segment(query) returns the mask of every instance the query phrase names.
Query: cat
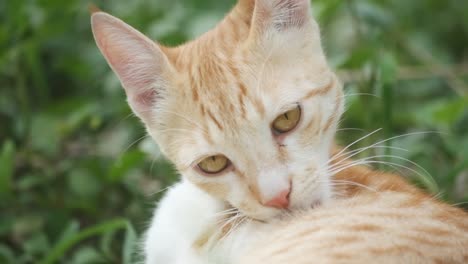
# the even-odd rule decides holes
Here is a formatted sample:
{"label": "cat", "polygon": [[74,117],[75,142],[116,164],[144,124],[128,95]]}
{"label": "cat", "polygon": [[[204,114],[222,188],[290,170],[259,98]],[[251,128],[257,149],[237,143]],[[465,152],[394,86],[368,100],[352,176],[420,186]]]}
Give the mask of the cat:
{"label": "cat", "polygon": [[[378,259],[399,262],[412,260],[424,264],[426,260],[459,263],[468,259],[467,213],[436,201],[396,176],[366,169],[348,159],[348,154],[334,145],[334,136],[344,108],[342,85],[328,64],[322,48],[319,28],[311,13],[310,0],[240,0],[217,26],[197,39],[177,47],[167,47],[154,42],[121,20],[103,12],[93,12],[91,19],[93,33],[98,47],[124,87],[130,107],[141,120],[164,154],[175,166],[182,176],[181,181],[168,190],[156,209],[144,241],[145,263],[189,264],[206,263],[312,263],[369,262]],[[330,248],[319,248],[324,238]]]}

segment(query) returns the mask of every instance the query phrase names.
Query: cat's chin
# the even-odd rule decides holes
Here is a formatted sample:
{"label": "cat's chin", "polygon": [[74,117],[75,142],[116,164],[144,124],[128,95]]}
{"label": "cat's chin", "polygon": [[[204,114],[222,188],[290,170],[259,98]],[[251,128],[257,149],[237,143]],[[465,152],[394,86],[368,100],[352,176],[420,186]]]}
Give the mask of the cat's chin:
{"label": "cat's chin", "polygon": [[258,211],[253,214],[244,213],[249,218],[254,221],[263,222],[265,223],[270,221],[273,220],[281,218],[288,210],[284,210],[269,208],[265,208],[265,210]]}
{"label": "cat's chin", "polygon": [[[276,220],[283,219],[289,216],[294,213],[307,211],[311,209],[315,209],[323,205],[324,201],[323,199],[318,198],[307,205],[304,206],[292,207],[285,209],[277,209],[266,207],[262,210],[258,210],[254,213],[248,213],[238,208],[237,209],[238,211],[247,217],[251,220],[260,222],[264,222],[264,223]],[[231,204],[229,208],[235,208]]]}
{"label": "cat's chin", "polygon": [[323,203],[321,199],[316,199],[318,200],[313,201],[310,206],[311,209],[315,209],[321,206]]}

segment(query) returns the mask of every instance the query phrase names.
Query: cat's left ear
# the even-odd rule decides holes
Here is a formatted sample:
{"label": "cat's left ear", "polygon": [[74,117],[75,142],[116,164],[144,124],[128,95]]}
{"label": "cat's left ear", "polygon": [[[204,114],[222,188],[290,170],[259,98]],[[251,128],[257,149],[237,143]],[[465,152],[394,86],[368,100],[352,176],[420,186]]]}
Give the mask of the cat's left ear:
{"label": "cat's left ear", "polygon": [[93,32],[97,45],[107,61],[120,80],[125,90],[129,104],[135,114],[145,121],[149,122],[155,104],[162,97],[162,93],[166,90],[167,80],[172,72],[172,67],[167,57],[159,46],[141,33],[119,19],[103,12],[94,12],[91,17],[91,23]]}

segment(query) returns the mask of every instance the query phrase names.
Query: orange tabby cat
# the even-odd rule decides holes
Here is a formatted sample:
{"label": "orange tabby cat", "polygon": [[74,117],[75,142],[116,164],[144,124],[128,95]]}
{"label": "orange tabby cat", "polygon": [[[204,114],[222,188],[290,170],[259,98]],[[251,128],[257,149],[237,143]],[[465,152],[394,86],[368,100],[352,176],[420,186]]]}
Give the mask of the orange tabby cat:
{"label": "orange tabby cat", "polygon": [[168,191],[156,210],[145,239],[145,262],[150,264],[233,263],[432,263],[465,263],[468,257],[468,220],[466,212],[436,201],[412,187],[399,177],[369,170],[347,160],[348,155],[331,151],[338,122],[344,108],[342,86],[328,65],[321,46],[319,27],[310,14],[310,2],[306,0],[240,0],[235,7],[217,27],[194,41],[172,48],[155,43],[122,21],[102,12],[92,14],[93,33],[99,48],[121,81],[132,109],[143,121],[149,133],[182,175],[182,180]]}

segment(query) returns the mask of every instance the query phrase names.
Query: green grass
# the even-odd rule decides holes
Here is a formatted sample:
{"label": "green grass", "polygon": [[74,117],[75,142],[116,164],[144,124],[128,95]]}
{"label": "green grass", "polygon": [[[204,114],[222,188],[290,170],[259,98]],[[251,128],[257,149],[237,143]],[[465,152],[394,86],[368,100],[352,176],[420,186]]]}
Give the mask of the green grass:
{"label": "green grass", "polygon": [[[171,165],[161,158],[156,145],[145,134],[144,129],[128,108],[120,85],[95,46],[90,30],[87,2],[78,0],[62,1],[0,1],[0,263],[129,263],[136,258],[136,243],[150,218],[154,203],[163,195],[162,189],[178,179]],[[339,72],[345,82],[347,111],[342,120],[338,138],[345,145],[375,130],[381,129],[352,148],[364,147],[391,137],[408,134],[382,144],[393,148],[369,150],[358,156],[383,155],[382,161],[396,163],[393,167],[375,164],[379,168],[392,171],[397,169],[415,183],[451,203],[468,208],[468,165],[468,19],[468,2],[453,0],[314,0],[314,11],[321,25],[324,44],[331,63]],[[154,0],[122,1],[95,1],[99,7],[123,19],[151,37],[169,45],[178,44],[199,34],[209,28],[227,12],[234,1],[196,0],[172,1]],[[423,169],[401,158],[407,159],[420,165]]]}

